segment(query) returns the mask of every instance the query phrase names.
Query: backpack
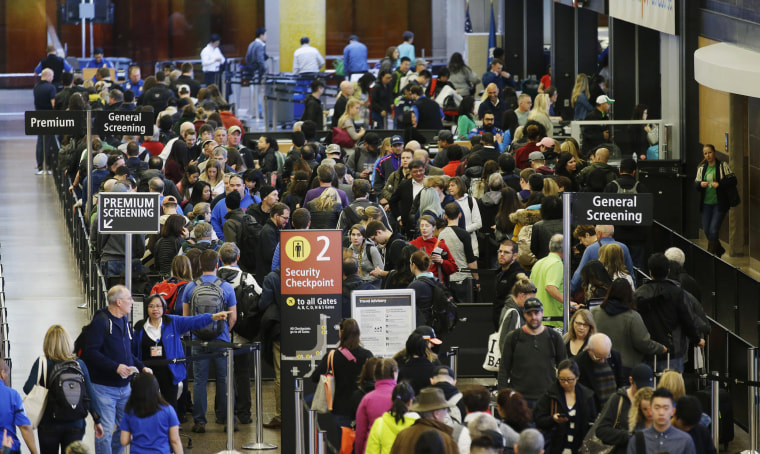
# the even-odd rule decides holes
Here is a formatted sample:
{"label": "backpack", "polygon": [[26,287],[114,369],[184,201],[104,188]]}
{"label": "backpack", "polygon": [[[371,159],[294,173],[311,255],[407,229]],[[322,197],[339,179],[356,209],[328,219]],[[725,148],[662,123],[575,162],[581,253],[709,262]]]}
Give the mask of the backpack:
{"label": "backpack", "polygon": [[440,282],[423,276],[422,280],[432,287],[432,312],[431,325],[437,334],[442,335],[451,332],[458,322],[457,311],[457,303],[451,291]]}
{"label": "backpack", "polygon": [[[261,232],[263,229],[263,225],[257,222],[255,218],[250,215],[246,214],[241,221],[242,226],[240,236],[237,240],[237,245],[241,251],[239,265],[244,271],[253,272],[256,268],[256,262],[257,256],[256,252],[257,248],[260,244]],[[226,222],[236,221],[231,219]]]}
{"label": "backpack", "polygon": [[607,168],[598,168],[598,167],[591,170],[586,181],[586,192],[603,192],[604,188],[607,184],[607,174],[611,171]]}
{"label": "backpack", "polygon": [[245,272],[241,272],[240,283],[235,289],[236,299],[237,320],[233,328],[234,332],[247,339],[252,340],[258,335],[260,329],[262,313],[259,310],[259,302],[261,295],[256,290],[256,286],[246,284],[250,279],[254,279],[252,275]]}
{"label": "backpack", "polygon": [[[212,314],[223,311],[225,307],[225,301],[223,292],[221,286],[223,281],[217,277],[214,282],[206,282],[199,278],[193,282],[197,285],[193,290],[190,300],[192,315],[198,315],[207,313]],[[210,341],[215,339],[223,333],[225,320],[214,321],[202,328],[192,331],[192,334],[202,340]]]}
{"label": "backpack", "polygon": [[617,180],[613,180],[613,182],[617,187],[617,193],[620,194],[633,194],[638,193],[638,187],[639,183],[637,180],[636,182],[632,188],[627,189],[623,188]]}
{"label": "backpack", "polygon": [[[88,333],[92,325],[92,321],[83,327],[80,334],[76,339],[74,343],[74,352],[76,353],[77,357],[81,357],[84,349],[87,343]],[[96,312],[93,317],[93,321],[97,317],[102,317],[107,318],[110,324],[111,322],[104,310]]]}
{"label": "backpack", "polygon": [[151,295],[156,294],[161,295],[166,302],[168,308],[167,312],[173,313],[177,298],[187,283],[186,281],[181,281],[171,276],[170,278],[154,285],[150,292]]}
{"label": "backpack", "polygon": [[88,400],[83,372],[78,362],[74,360],[59,361],[53,368],[47,383],[48,392],[47,409],[51,412],[53,420],[57,422],[68,422],[81,420],[86,418],[88,411],[84,401]]}

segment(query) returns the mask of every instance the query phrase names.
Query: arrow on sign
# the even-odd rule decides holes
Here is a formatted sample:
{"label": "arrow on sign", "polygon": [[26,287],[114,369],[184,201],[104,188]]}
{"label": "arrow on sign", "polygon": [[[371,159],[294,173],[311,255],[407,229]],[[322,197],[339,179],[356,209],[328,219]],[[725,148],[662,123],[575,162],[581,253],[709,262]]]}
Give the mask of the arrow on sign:
{"label": "arrow on sign", "polygon": [[113,220],[111,219],[104,221],[103,226],[104,229],[108,229],[112,228],[112,224]]}

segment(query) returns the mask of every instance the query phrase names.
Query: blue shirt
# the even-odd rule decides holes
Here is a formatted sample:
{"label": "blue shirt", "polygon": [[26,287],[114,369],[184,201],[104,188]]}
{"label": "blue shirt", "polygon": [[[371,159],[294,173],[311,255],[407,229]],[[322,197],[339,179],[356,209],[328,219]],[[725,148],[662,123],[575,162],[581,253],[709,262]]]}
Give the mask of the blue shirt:
{"label": "blue shirt", "polygon": [[[221,287],[225,300],[225,310],[229,310],[236,305],[236,298],[234,289],[231,284],[223,280],[222,279]],[[182,304],[183,309],[185,304],[190,305],[190,298],[196,285],[194,280],[186,285],[182,293],[178,299],[177,304]],[[223,332],[215,340],[230,342],[230,338],[228,324],[225,322]],[[204,282],[212,283],[218,278],[215,274],[211,275],[204,274],[199,278]]]}
{"label": "blue shirt", "polygon": [[280,267],[280,244],[279,241],[275,249],[272,262],[271,271],[275,271],[276,269]]}
{"label": "blue shirt", "polygon": [[[502,137],[502,143],[496,143],[498,149],[500,153],[504,153],[508,147],[512,140],[510,130],[504,131],[497,127],[495,125],[490,132],[495,136],[501,133]],[[486,132],[482,126],[479,128],[473,128],[468,134],[468,139],[476,135],[481,135]]]}
{"label": "blue shirt", "polygon": [[95,68],[97,69],[105,67],[108,68],[114,68],[114,65],[110,61],[105,58],[102,58],[100,63],[96,63],[98,62],[93,58],[87,64],[84,68]]}
{"label": "blue shirt", "polygon": [[169,405],[164,405],[153,415],[143,418],[139,418],[132,412],[126,413],[123,418],[119,427],[120,430],[129,432],[132,436],[130,452],[135,454],[148,453],[162,454],[170,452],[169,429],[180,425],[175,410]]}
{"label": "blue shirt", "polygon": [[123,85],[124,91],[129,90],[130,90],[137,96],[141,95],[143,92],[144,80],[141,79],[135,84],[132,83],[131,80],[127,79],[127,80]]}
{"label": "blue shirt", "polygon": [[347,76],[352,73],[365,72],[369,70],[367,59],[367,46],[357,41],[351,41],[344,49],[343,57],[344,59],[344,71]]}
{"label": "blue shirt", "polygon": [[[684,432],[671,426],[662,433],[658,431],[652,426],[643,431],[645,439],[646,453],[649,454],[663,452],[683,454],[695,454],[696,450],[691,436]],[[637,454],[636,441],[636,437],[632,436],[629,441],[627,448],[627,454]]]}
{"label": "blue shirt", "polygon": [[571,294],[576,292],[581,289],[582,280],[580,276],[581,271],[585,264],[593,260],[598,260],[599,256],[599,250],[602,245],[613,243],[618,244],[623,250],[626,268],[628,272],[634,279],[634,283],[636,282],[634,268],[629,251],[626,245],[616,241],[612,238],[605,237],[592,244],[585,249],[582,259],[571,280]]}
{"label": "blue shirt", "polygon": [[20,445],[19,440],[16,435],[16,426],[32,425],[25,412],[22,399],[17,391],[6,386],[2,380],[0,380],[0,430],[5,429],[7,433],[13,440],[13,445],[10,451],[16,451],[20,450]]}
{"label": "blue shirt", "polygon": [[399,59],[406,56],[411,60],[412,65],[416,64],[415,63],[415,48],[413,44],[408,43],[404,42],[405,43],[400,44],[397,48],[399,52]]}
{"label": "blue shirt", "polygon": [[[224,199],[221,199],[214,207],[212,211],[210,222],[218,238],[222,241],[224,241],[223,225],[226,221],[225,216],[228,211]],[[251,205],[255,203],[260,203],[260,198],[255,195],[252,198],[245,188],[245,194],[240,203],[240,208],[244,211]]]}

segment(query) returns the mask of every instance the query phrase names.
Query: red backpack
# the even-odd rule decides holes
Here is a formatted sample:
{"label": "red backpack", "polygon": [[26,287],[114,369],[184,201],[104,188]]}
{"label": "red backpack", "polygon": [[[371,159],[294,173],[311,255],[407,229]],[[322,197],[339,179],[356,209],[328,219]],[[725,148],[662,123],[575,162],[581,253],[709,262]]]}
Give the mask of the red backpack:
{"label": "red backpack", "polygon": [[168,307],[168,312],[174,312],[175,303],[179,295],[187,283],[187,281],[180,281],[173,277],[168,279],[154,285],[151,290],[151,294],[158,294],[162,296],[166,302]]}

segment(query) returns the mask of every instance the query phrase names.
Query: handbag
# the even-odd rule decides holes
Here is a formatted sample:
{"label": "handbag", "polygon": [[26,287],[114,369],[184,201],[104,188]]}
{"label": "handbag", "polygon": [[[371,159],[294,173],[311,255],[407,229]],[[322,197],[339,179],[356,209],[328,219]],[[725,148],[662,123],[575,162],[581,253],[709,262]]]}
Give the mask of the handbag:
{"label": "handbag", "polygon": [[355,142],[344,128],[334,127],[332,129],[332,138],[331,142],[338,145],[343,148],[354,148]]}
{"label": "handbag", "polygon": [[[499,324],[499,330],[488,336],[488,344],[486,356],[482,366],[484,370],[492,372],[498,372],[502,353],[498,345],[501,334],[502,324],[511,311],[517,311],[513,308],[510,308],[501,316]],[[520,319],[518,316],[516,325],[514,329],[519,329]]]}
{"label": "handbag", "polygon": [[730,207],[735,207],[739,205],[741,201],[737,186],[738,180],[733,172],[726,173],[725,163],[721,163],[721,173],[723,173],[723,177],[720,181],[720,184],[724,189],[725,194],[729,203]]}
{"label": "handbag", "polygon": [[[601,413],[597,420],[587,433],[579,450],[580,454],[609,454],[613,452],[615,448],[615,445],[608,445],[602,442],[596,435],[596,430],[601,419]],[[623,397],[619,397],[618,409],[613,428],[617,425],[621,410],[623,401]]]}
{"label": "handbag", "polygon": [[32,429],[36,429],[39,425],[45,410],[48,390],[41,382],[43,376],[45,381],[47,377],[47,361],[45,355],[39,357],[38,362],[38,373],[36,382],[30,393],[24,398],[23,402],[26,413],[32,425]]}
{"label": "handbag", "polygon": [[321,375],[313,399],[311,409],[315,410],[319,413],[325,414],[331,412],[333,408],[333,391],[335,387],[333,364],[333,358],[336,350],[332,350],[328,355],[327,366],[327,373]]}
{"label": "handbag", "polygon": [[352,454],[354,447],[356,432],[354,428],[346,427],[341,427],[341,437],[340,454]]}

